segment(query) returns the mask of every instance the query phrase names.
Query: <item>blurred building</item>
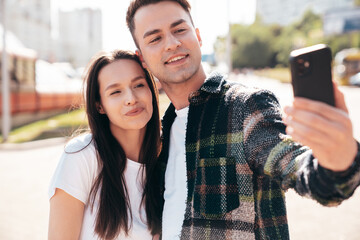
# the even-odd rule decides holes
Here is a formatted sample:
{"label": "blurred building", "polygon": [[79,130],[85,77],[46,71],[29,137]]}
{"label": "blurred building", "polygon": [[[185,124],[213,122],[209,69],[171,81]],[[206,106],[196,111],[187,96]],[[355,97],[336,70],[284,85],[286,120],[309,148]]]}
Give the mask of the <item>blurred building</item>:
{"label": "blurred building", "polygon": [[47,60],[51,60],[53,53],[53,49],[51,35],[51,31],[52,27],[51,22],[51,0],[7,0],[7,29],[10,31],[23,43],[26,48],[34,49],[37,53],[39,58]]}
{"label": "blurred building", "polygon": [[360,29],[360,7],[355,8],[335,9],[334,10],[328,11],[325,13],[324,18],[324,31],[325,35],[341,34],[354,31],[359,31]]}
{"label": "blurred building", "polygon": [[[102,45],[101,16],[101,11],[90,9],[75,10],[71,12],[59,12],[51,4],[54,0],[7,0],[6,11],[7,22],[6,46],[8,66],[8,74],[10,82],[9,108],[11,113],[11,127],[16,127],[40,119],[55,115],[68,110],[73,106],[78,106],[81,102],[81,81],[68,78],[63,71],[60,71],[60,65],[63,69],[66,64],[56,65],[48,62],[63,61],[71,62],[76,66],[84,66],[93,54],[101,49]],[[0,92],[0,124],[2,127],[2,92]],[[2,37],[0,43],[0,55],[3,50]],[[3,29],[0,23],[0,34],[3,35]],[[3,81],[0,76],[0,88]],[[0,59],[0,72],[2,66]]]}
{"label": "blurred building", "polygon": [[[23,44],[27,48],[35,50],[38,58],[50,62],[55,62],[64,61],[72,63],[76,67],[85,66],[91,57],[102,48],[102,15],[100,9],[92,9],[88,8],[80,9],[75,9],[68,11],[61,11],[56,8],[55,0],[7,0],[7,29],[12,32]],[[0,10],[0,20],[2,12]]]}
{"label": "blurred building", "polygon": [[270,24],[275,23],[282,25],[286,25],[291,23],[301,18],[305,11],[309,9],[318,14],[323,14],[330,10],[342,8],[352,8],[354,5],[354,0],[301,0],[303,1],[295,0],[257,0],[256,5],[256,13],[260,16],[264,23]]}
{"label": "blurred building", "polygon": [[[6,46],[7,50],[8,70],[8,74],[10,82],[10,90],[13,91],[31,92],[35,91],[35,66],[37,55],[35,51],[31,49],[26,48],[16,36],[12,32],[6,31]],[[3,37],[0,40],[0,56],[3,51]],[[0,35],[3,36],[3,28],[0,23]],[[2,70],[2,57],[0,60],[0,73]],[[0,85],[2,88],[2,73],[0,79]],[[0,91],[0,96],[2,94]]]}
{"label": "blurred building", "polygon": [[[80,92],[81,86],[81,80],[75,81],[66,77],[64,72],[60,71],[55,65],[42,60],[37,60],[37,55],[34,50],[26,48],[16,36],[11,31],[6,31],[6,47],[8,66],[8,71],[10,91],[9,102],[9,107],[11,115],[11,127],[17,127],[31,122],[49,117],[67,111],[73,106],[78,106],[81,102],[81,96]],[[0,91],[0,132],[2,126],[3,116],[2,91]],[[0,38],[0,55],[2,54],[3,48],[3,38]],[[0,35],[3,36],[3,28],[0,23]],[[2,76],[0,73],[0,89],[2,88]],[[2,59],[0,59],[0,72],[2,71]]]}
{"label": "blurred building", "polygon": [[75,67],[80,67],[85,66],[93,55],[102,49],[102,14],[100,9],[83,8],[85,9],[75,9],[71,11],[60,11],[59,14],[58,30],[59,34],[58,39],[57,60],[59,62],[70,62]]}

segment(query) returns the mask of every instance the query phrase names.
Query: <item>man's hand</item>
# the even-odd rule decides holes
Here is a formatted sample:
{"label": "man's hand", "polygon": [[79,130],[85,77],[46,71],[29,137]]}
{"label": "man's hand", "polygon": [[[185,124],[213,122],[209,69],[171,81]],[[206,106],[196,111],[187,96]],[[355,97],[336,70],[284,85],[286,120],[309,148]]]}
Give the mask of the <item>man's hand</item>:
{"label": "man's hand", "polygon": [[295,97],[292,106],[284,108],[285,113],[284,122],[287,124],[286,133],[292,136],[293,140],[298,142],[311,148],[314,156],[318,159],[320,165],[325,168],[335,171],[345,171],[353,162],[357,152],[357,145],[353,135],[353,130],[351,121],[349,117],[343,93],[338,88],[334,83],[335,104],[336,108],[321,102],[299,97]]}

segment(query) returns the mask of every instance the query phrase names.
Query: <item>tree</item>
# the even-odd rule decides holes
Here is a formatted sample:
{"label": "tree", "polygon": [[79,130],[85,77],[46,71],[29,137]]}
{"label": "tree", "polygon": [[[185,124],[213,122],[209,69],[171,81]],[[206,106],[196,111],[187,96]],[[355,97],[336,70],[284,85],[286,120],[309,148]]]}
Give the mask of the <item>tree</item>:
{"label": "tree", "polygon": [[250,26],[246,26],[237,24],[232,26],[231,31],[232,38],[233,42],[232,50],[232,55],[233,67],[236,68],[252,67],[257,68],[265,67],[270,65],[274,54],[272,48],[272,42],[273,36],[270,28],[266,27],[265,25],[257,24],[256,23]]}
{"label": "tree", "polygon": [[[324,43],[329,45],[334,55],[339,51],[345,48],[354,47],[360,47],[360,32],[355,32],[328,37],[324,37],[323,32],[323,21],[320,15],[315,14],[311,10],[307,10],[304,14],[301,19],[287,26],[273,25],[267,25],[262,22],[260,17],[257,17],[254,23],[248,26],[237,24],[231,25],[232,49],[232,54],[233,68],[256,68],[280,66],[288,66],[288,61],[290,52],[295,49],[320,43]],[[225,38],[220,36],[214,46],[216,52],[218,56],[225,53]]]}

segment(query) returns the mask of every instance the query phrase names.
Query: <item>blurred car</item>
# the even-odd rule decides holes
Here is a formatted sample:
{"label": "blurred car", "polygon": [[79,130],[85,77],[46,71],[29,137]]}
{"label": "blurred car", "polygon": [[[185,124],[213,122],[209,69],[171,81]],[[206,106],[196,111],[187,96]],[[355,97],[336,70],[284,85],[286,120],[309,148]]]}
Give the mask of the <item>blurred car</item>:
{"label": "blurred car", "polygon": [[350,85],[357,86],[359,86],[360,88],[360,72],[350,77],[349,80]]}

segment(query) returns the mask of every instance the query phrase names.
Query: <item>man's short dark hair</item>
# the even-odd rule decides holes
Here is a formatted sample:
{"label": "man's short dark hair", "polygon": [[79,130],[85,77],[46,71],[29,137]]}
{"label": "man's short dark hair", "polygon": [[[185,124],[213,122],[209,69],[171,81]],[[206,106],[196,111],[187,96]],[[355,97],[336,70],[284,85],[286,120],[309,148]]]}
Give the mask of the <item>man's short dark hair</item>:
{"label": "man's short dark hair", "polygon": [[190,3],[186,0],[132,0],[130,4],[127,11],[126,20],[127,25],[130,31],[134,41],[137,47],[139,48],[138,44],[134,35],[135,29],[134,16],[138,9],[144,6],[161,2],[165,1],[174,2],[178,3],[189,15],[192,24],[194,25],[193,22],[190,12],[191,8]]}

